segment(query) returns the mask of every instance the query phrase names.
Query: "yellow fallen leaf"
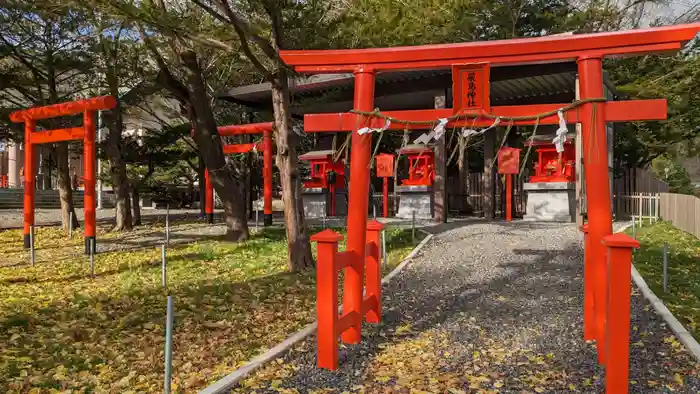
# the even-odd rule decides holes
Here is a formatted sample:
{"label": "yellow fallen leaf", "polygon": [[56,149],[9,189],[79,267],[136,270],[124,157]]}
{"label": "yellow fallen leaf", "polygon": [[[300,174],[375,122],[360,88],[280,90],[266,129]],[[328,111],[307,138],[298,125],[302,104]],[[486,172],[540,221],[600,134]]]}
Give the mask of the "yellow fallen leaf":
{"label": "yellow fallen leaf", "polygon": [[681,386],[685,385],[683,379],[680,374],[676,373],[674,376],[674,378],[675,382]]}

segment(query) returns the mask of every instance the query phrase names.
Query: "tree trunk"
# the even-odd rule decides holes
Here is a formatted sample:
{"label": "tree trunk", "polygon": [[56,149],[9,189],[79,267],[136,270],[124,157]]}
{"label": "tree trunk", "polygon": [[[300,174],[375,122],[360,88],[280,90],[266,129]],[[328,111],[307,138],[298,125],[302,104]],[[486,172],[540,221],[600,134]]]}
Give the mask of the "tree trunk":
{"label": "tree trunk", "polygon": [[217,126],[211,106],[196,54],[190,50],[180,54],[185,67],[186,76],[189,87],[190,101],[195,127],[195,141],[209,171],[211,181],[223,204],[227,228],[226,239],[233,241],[245,241],[249,235],[243,199],[230,167],[226,162],[220,137],[217,130]]}
{"label": "tree trunk", "polygon": [[[58,142],[55,146],[57,169],[58,185],[61,207],[62,229],[67,232],[70,226],[74,229],[79,227],[79,222],[74,207],[72,191],[72,187],[68,165],[70,157],[68,149],[68,142]],[[54,60],[52,51],[47,51],[46,57],[47,75],[47,84],[49,92],[50,104],[58,103],[58,95]],[[62,126],[60,120],[55,120],[48,122],[54,126]],[[70,224],[71,213],[73,219]]]}
{"label": "tree trunk", "polygon": [[[79,228],[80,224],[74,209],[72,189],[68,163],[69,161],[68,142],[61,142],[56,144],[55,150],[56,154],[57,172],[57,181],[61,206],[61,217],[62,227],[66,232],[71,225],[73,229]],[[72,223],[70,223],[71,214],[72,212]]]}
{"label": "tree trunk", "polygon": [[284,217],[288,246],[288,259],[289,269],[294,272],[301,271],[314,265],[309,240],[308,231],[306,226],[302,202],[302,190],[296,149],[297,145],[297,137],[293,132],[289,111],[289,93],[287,72],[285,68],[279,67],[272,85],[272,96],[275,126],[275,139],[277,147],[276,163],[280,173],[280,180],[282,187],[282,196],[284,208]]}
{"label": "tree trunk", "polygon": [[140,208],[140,194],[138,186],[132,187],[132,201],[131,206],[133,210],[132,218],[134,227],[142,224]]}
{"label": "tree trunk", "polygon": [[[126,164],[123,159],[122,150],[122,132],[124,128],[121,103],[117,99],[117,106],[110,111],[111,126],[109,130],[105,144],[107,156],[109,157],[111,178],[115,196],[115,214],[116,224],[112,231],[132,230],[132,222],[129,195],[129,184],[126,169]],[[115,71],[112,67],[107,67],[106,77],[109,86],[110,94],[115,98],[119,97],[118,84],[117,77]]]}

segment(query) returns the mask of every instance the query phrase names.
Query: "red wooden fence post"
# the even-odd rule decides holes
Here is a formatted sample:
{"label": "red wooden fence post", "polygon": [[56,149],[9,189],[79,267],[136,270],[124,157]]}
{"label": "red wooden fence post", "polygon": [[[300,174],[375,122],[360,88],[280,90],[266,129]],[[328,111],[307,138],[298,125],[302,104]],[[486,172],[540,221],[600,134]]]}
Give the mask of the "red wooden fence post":
{"label": "red wooden fence post", "polygon": [[579,228],[584,234],[584,315],[584,341],[595,340],[596,336],[594,297],[593,270],[591,264],[588,231],[588,224],[585,224]]}
{"label": "red wooden fence post", "polygon": [[375,220],[368,221],[366,234],[367,246],[367,250],[365,268],[366,283],[365,302],[368,306],[366,314],[366,321],[369,323],[380,323],[381,319],[381,278],[380,249],[380,234],[385,225]]}
{"label": "red wooden fence post", "polygon": [[639,243],[632,238],[622,233],[617,233],[603,238],[602,242],[607,249],[607,270],[608,274],[606,303],[607,321],[605,340],[606,356],[606,394],[628,394],[629,364],[630,314],[631,280],[631,267],[632,249],[639,247]]}
{"label": "red wooden fence post", "polygon": [[317,367],[332,370],[337,369],[338,363],[338,294],[338,271],[336,265],[336,260],[338,249],[338,242],[342,240],[343,236],[329,229],[327,229],[312,236],[311,241],[318,243],[317,248],[317,319],[318,323],[317,332]]}

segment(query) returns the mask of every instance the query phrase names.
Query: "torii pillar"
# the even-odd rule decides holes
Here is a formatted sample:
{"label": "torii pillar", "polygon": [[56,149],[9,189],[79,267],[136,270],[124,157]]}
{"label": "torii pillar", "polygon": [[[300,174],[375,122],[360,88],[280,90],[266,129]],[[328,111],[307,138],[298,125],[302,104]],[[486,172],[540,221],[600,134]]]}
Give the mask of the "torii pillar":
{"label": "torii pillar", "polygon": [[[603,297],[606,293],[607,274],[606,255],[606,249],[602,242],[604,237],[612,233],[612,220],[608,164],[607,143],[607,135],[605,105],[590,103],[583,105],[580,123],[582,130],[584,169],[588,215],[588,235],[590,239],[591,258],[593,262],[593,283],[597,286],[595,304],[602,312],[596,314],[595,325],[599,343],[603,343],[606,314],[606,301]],[[604,97],[603,82],[602,57],[596,56],[584,56],[577,59],[580,84],[580,93],[581,99]],[[599,360],[605,360],[605,347],[600,345]]]}

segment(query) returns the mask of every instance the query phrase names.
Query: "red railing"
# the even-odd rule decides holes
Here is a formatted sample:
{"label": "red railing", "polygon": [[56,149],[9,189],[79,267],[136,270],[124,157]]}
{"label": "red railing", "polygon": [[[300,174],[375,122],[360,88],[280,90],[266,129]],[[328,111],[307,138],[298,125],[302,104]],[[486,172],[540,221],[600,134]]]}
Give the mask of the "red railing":
{"label": "red railing", "polygon": [[7,188],[9,187],[8,182],[8,176],[6,175],[0,175],[0,188]]}
{"label": "red railing", "polygon": [[629,364],[631,270],[632,250],[639,247],[639,242],[622,233],[608,235],[601,240],[607,249],[606,261],[594,261],[591,255],[591,240],[588,234],[588,224],[581,227],[584,234],[584,340],[596,340],[598,363],[606,368],[606,394],[628,394]]}
{"label": "red railing", "polygon": [[[380,233],[384,225],[374,220],[367,223],[365,257],[358,261],[359,256],[347,252],[338,252],[338,242],[343,240],[343,236],[329,229],[323,231],[312,236],[311,240],[318,243],[317,284],[317,318],[318,322],[317,335],[317,367],[332,370],[336,370],[338,366],[338,337],[351,328],[361,326],[363,318],[369,323],[379,323],[381,319],[381,287],[380,242]],[[362,281],[359,288],[349,287],[346,282],[344,289],[345,296],[358,294],[362,297],[361,310],[353,310],[346,304],[343,308],[343,313],[339,316],[338,297],[338,273],[344,269],[364,268],[366,289],[362,289]]]}

